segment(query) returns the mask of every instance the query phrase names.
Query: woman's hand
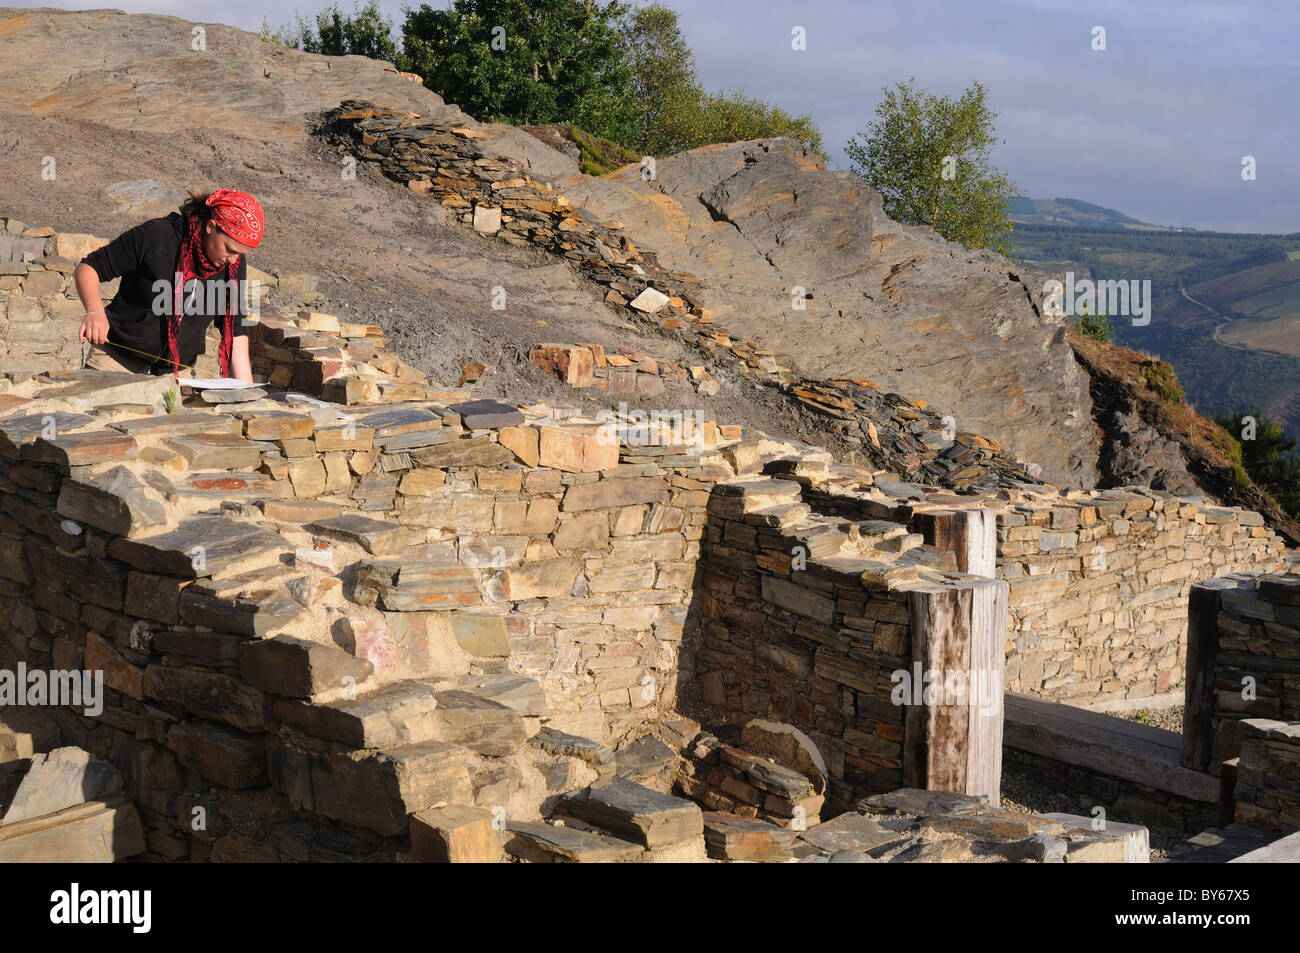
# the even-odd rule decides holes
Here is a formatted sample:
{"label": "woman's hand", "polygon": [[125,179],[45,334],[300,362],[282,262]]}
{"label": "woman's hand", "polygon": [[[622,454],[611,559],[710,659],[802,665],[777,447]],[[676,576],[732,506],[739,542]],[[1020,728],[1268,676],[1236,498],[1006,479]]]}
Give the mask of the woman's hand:
{"label": "woman's hand", "polygon": [[109,323],[105,314],[86,313],[79,331],[79,340],[89,340],[92,344],[102,345],[107,341],[109,330]]}

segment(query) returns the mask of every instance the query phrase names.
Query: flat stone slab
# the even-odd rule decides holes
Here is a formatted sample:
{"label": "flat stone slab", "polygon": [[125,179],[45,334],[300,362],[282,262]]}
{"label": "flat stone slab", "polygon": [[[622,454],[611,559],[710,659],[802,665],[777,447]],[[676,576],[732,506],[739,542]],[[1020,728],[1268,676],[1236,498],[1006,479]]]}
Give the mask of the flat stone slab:
{"label": "flat stone slab", "polygon": [[652,849],[669,845],[697,836],[703,832],[702,811],[693,802],[658,792],[616,776],[562,798],[556,806],[557,810]]}
{"label": "flat stone slab", "polygon": [[616,752],[616,772],[620,777],[637,782],[663,774],[675,764],[678,758],[677,752],[653,735],[647,735],[628,744]]}
{"label": "flat stone slab", "polygon": [[483,697],[497,701],[524,715],[537,716],[550,716],[550,710],[540,683],[534,679],[511,675],[484,675],[469,677],[461,680],[460,687]]}
{"label": "flat stone slab", "polygon": [[207,404],[223,404],[244,403],[265,398],[268,392],[264,389],[259,387],[249,387],[236,389],[216,389],[210,388],[199,390],[198,395],[200,400]]}
{"label": "flat stone slab", "polygon": [[286,700],[277,702],[273,709],[276,719],[312,737],[339,742],[353,748],[379,748],[432,739],[439,728],[430,717],[437,705],[435,688],[431,683],[416,680],[405,680],[387,685],[379,690],[352,700],[341,700],[319,705]]}
{"label": "flat stone slab", "polygon": [[70,434],[50,439],[38,438],[20,448],[23,460],[66,466],[79,466],[134,459],[138,456],[138,445],[133,437],[113,431],[102,431]]}
{"label": "flat stone slab", "polygon": [[511,822],[507,826],[506,852],[521,859],[535,862],[611,863],[632,862],[638,860],[644,851],[642,846],[612,837],[571,828],[555,826],[541,822]]}
{"label": "flat stone slab", "polygon": [[215,516],[197,516],[181,522],[174,531],[139,540],[115,539],[109,545],[109,554],[142,571],[191,578],[196,578],[231,572],[239,565],[277,551],[290,551],[281,535],[262,526]]}
{"label": "flat stone slab", "polygon": [[165,434],[174,435],[193,433],[220,433],[243,434],[243,424],[238,418],[224,414],[197,412],[183,412],[174,414],[160,414],[136,419],[114,422],[111,427],[124,433],[137,436]]}
{"label": "flat stone slab", "polygon": [[380,607],[388,611],[420,611],[454,609],[480,604],[481,596],[478,581],[471,570],[466,567],[419,560],[397,560],[389,559],[360,564],[357,576],[357,587],[374,589]]}
{"label": "flat stone slab", "polygon": [[3,818],[6,825],[52,813],[89,801],[104,799],[122,790],[122,776],[112,764],[93,757],[89,752],[73,747],[55,748],[47,754],[34,754],[30,768],[20,784]]}
{"label": "flat stone slab", "polygon": [[464,427],[469,430],[514,426],[524,423],[524,417],[517,408],[499,401],[487,399],[480,399],[448,405],[449,409],[460,415]]}
{"label": "flat stone slab", "polygon": [[374,555],[388,555],[400,552],[407,547],[409,540],[408,530],[399,524],[355,514],[346,514],[313,522],[308,528],[321,535],[357,543]]}
{"label": "flat stone slab", "polygon": [[950,791],[933,791],[904,788],[891,792],[870,796],[859,801],[858,811],[865,814],[881,814],[898,813],[920,818],[924,818],[934,815],[968,815],[989,810],[990,806],[984,798]]}
{"label": "flat stone slab", "polygon": [[615,763],[615,755],[606,745],[588,738],[566,733],[546,725],[530,741],[549,754],[560,756],[577,758],[587,762],[603,773],[602,769],[607,769]]}
{"label": "flat stone slab", "polygon": [[442,726],[441,739],[490,757],[507,757],[520,749],[525,743],[527,737],[522,715],[503,704],[465,690],[447,690],[436,693],[437,706],[432,715]]}
{"label": "flat stone slab", "polygon": [[709,858],[736,861],[767,862],[785,862],[793,859],[792,846],[795,836],[794,832],[764,821],[721,812],[704,812],[703,817],[705,843]]}
{"label": "flat stone slab", "polygon": [[95,422],[95,418],[87,414],[76,414],[63,411],[51,413],[17,415],[0,419],[0,452],[17,454],[21,446],[40,437],[53,439]]}
{"label": "flat stone slab", "polygon": [[823,851],[830,853],[841,850],[852,850],[866,853],[897,844],[908,839],[907,829],[916,827],[915,821],[909,820],[903,825],[888,826],[880,821],[857,813],[847,812],[831,820],[811,827],[798,835],[801,840]]}
{"label": "flat stone slab", "polygon": [[1046,813],[1037,815],[1046,820],[1064,825],[1066,830],[1064,835],[1069,844],[1065,859],[1066,863],[1092,862],[1150,863],[1149,831],[1145,826],[1106,820],[1104,829],[1099,831],[1091,828],[1095,818],[1061,813]]}
{"label": "flat stone slab", "polygon": [[199,433],[169,437],[163,440],[164,445],[180,454],[192,469],[237,470],[256,470],[261,464],[261,451],[275,449],[273,445],[255,443],[235,434],[211,433]]}

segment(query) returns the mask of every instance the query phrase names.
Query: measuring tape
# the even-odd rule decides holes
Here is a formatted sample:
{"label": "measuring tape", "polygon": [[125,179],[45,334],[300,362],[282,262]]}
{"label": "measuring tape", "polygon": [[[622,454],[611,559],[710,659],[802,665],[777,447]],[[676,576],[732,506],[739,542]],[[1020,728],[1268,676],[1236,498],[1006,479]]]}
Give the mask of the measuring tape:
{"label": "measuring tape", "polygon": [[[165,360],[169,363],[176,363],[178,367],[190,370],[197,374],[197,370],[194,366],[179,362],[174,362],[169,358],[164,359],[159,355],[150,354],[130,347],[111,342],[113,347],[139,354],[154,361]],[[83,367],[87,365],[91,349],[96,346],[92,342],[86,341],[87,346],[83,353]],[[103,345],[97,345],[105,349],[105,352],[111,354],[107,349],[108,341]]]}

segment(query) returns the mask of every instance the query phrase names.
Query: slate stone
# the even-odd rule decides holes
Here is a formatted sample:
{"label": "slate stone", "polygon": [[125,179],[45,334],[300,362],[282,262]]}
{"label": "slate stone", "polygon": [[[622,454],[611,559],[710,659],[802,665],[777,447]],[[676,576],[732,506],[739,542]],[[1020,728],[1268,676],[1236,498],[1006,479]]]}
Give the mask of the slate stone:
{"label": "slate stone", "polygon": [[631,781],[616,776],[597,782],[584,790],[565,796],[556,806],[557,812],[569,815],[652,849],[677,843],[699,835],[703,832],[703,817],[699,807],[692,802],[655,791]]}
{"label": "slate stone", "polygon": [[3,818],[3,824],[8,824],[56,812],[88,801],[105,799],[122,790],[122,776],[112,764],[94,757],[88,752],[76,747],[61,747],[46,754],[38,753],[33,755],[30,767],[18,788]]}
{"label": "slate stone", "polygon": [[616,754],[616,772],[618,776],[632,781],[641,782],[664,774],[675,766],[678,756],[673,749],[652,735],[645,735],[619,749]]}
{"label": "slate stone", "polygon": [[792,847],[794,839],[794,832],[763,821],[734,814],[717,812],[703,812],[704,836],[708,857],[720,860],[762,862],[783,862],[793,859]]}
{"label": "slate stone", "polygon": [[180,614],[183,622],[259,638],[270,634],[288,624],[304,612],[305,608],[284,591],[253,593],[246,597],[212,597],[190,586],[180,595]]}
{"label": "slate stone", "polygon": [[441,739],[459,745],[488,757],[506,757],[517,751],[526,742],[526,733],[522,715],[500,703],[464,690],[439,691],[436,696],[437,706],[432,716],[442,724]]}
{"label": "slate stone", "polygon": [[276,719],[297,730],[317,738],[339,742],[352,748],[381,748],[436,738],[441,726],[430,717],[437,705],[435,688],[431,683],[415,680],[404,680],[386,685],[375,691],[354,699],[343,699],[318,705],[286,700],[276,701],[273,711]]}
{"label": "slate stone", "polygon": [[409,829],[409,816],[433,807],[440,802],[464,802],[471,795],[465,749],[438,741],[424,741],[382,750],[368,757],[355,759],[344,754],[316,755],[310,758],[310,794],[313,806],[309,810],[368,829],[385,836],[406,835]]}
{"label": "slate stone", "polygon": [[487,436],[473,438],[462,438],[437,446],[427,447],[413,451],[411,456],[416,465],[439,468],[478,466],[483,467],[496,467],[512,462],[515,458],[512,452]]}
{"label": "slate stone", "polygon": [[546,725],[529,741],[549,754],[570,758],[576,758],[587,762],[604,777],[613,771],[615,763],[615,753],[607,746],[591,739],[566,733]]}
{"label": "slate stone", "polygon": [[799,839],[825,852],[848,850],[864,852],[878,851],[903,842],[911,836],[905,832],[917,825],[911,820],[900,830],[887,826],[876,819],[852,812],[847,812],[825,822],[810,827],[798,835]]}
{"label": "slate stone", "polygon": [[480,604],[482,598],[477,579],[470,569],[417,560],[402,561],[390,560],[377,561],[359,566],[357,584],[359,588],[371,588],[376,592],[380,607],[388,611],[420,611],[451,609]]}
{"label": "slate stone", "polygon": [[273,638],[245,642],[240,646],[239,655],[241,676],[249,685],[277,695],[299,698],[307,698],[319,692],[344,687],[344,678],[352,678],[354,686],[363,682],[374,672],[370,661],[356,658],[334,646],[282,634]]}
{"label": "slate stone", "polygon": [[137,535],[150,528],[167,523],[167,513],[164,504],[146,492],[146,484],[127,468],[119,466],[97,475],[86,478],[68,478],[62,482],[55,510],[58,515],[117,536]]}
{"label": "slate stone", "polygon": [[500,863],[502,853],[501,838],[494,826],[492,813],[482,808],[454,804],[419,812],[411,817],[411,856],[415,862],[449,863]]}
{"label": "slate stone", "polygon": [[525,418],[518,409],[508,404],[488,399],[481,399],[459,403],[450,404],[448,408],[460,415],[464,429],[473,430],[514,426],[524,423]]}
{"label": "slate stone", "polygon": [[461,679],[460,687],[483,697],[497,701],[524,715],[547,717],[551,713],[541,685],[537,680],[513,675],[488,674]]}
{"label": "slate stone", "polygon": [[264,389],[259,387],[249,387],[245,388],[219,389],[208,388],[199,391],[199,397],[204,403],[217,405],[224,404],[244,403],[265,398],[268,392]]}
{"label": "slate stone", "polygon": [[372,554],[387,555],[401,552],[407,548],[409,541],[409,534],[406,528],[399,524],[355,514],[344,514],[311,523],[307,528],[323,536],[350,541],[359,544]]}
{"label": "slate stone", "polygon": [[184,412],[173,414],[160,414],[149,417],[116,422],[110,425],[114,429],[133,436],[174,435],[194,433],[227,433],[238,435],[243,433],[243,424],[238,418],[223,414],[192,412]]}
{"label": "slate stone", "polygon": [[221,725],[200,721],[190,721],[170,727],[167,736],[167,744],[176,754],[181,764],[221,786],[238,789],[263,786],[267,784],[265,741],[259,736],[246,734]]}
{"label": "slate stone", "polygon": [[21,457],[25,460],[62,466],[79,466],[102,463],[115,460],[130,460],[138,457],[138,446],[134,438],[117,432],[88,432],[70,434],[50,439],[39,437],[21,447]]}
{"label": "slate stone", "polygon": [[407,433],[401,433],[374,439],[374,445],[378,446],[388,454],[396,454],[418,449],[451,443],[459,439],[459,431],[451,428],[439,428]]}
{"label": "slate stone", "polygon": [[269,724],[270,705],[267,696],[257,689],[226,675],[170,666],[150,665],[144,671],[144,689],[147,697],[163,703],[177,706],[196,715],[224,723],[246,731],[264,730]]}
{"label": "slate stone", "polygon": [[568,827],[559,827],[541,822],[508,821],[505,851],[520,859],[531,862],[578,863],[623,863],[636,861],[644,853],[644,847],[617,838]]}
{"label": "slate stone", "polygon": [[192,469],[237,470],[255,470],[261,465],[263,449],[273,449],[269,444],[264,447],[232,434],[215,434],[200,433],[168,437],[162,441],[163,445],[179,453]]}
{"label": "slate stone", "polygon": [[504,658],[510,655],[511,647],[504,617],[496,615],[473,614],[457,612],[452,615],[450,620],[453,635],[458,645],[468,654],[477,658]]}
{"label": "slate stone", "polygon": [[858,811],[865,814],[879,814],[898,813],[920,818],[924,818],[934,815],[969,815],[989,810],[989,802],[981,797],[949,791],[931,791],[918,789],[904,788],[891,792],[870,796],[859,801],[857,807]]}
{"label": "slate stone", "polygon": [[260,559],[274,552],[290,552],[283,539],[278,533],[259,525],[215,516],[201,515],[182,521],[173,531],[143,540],[116,539],[109,544],[109,554],[139,570],[192,579],[230,572],[243,563]]}

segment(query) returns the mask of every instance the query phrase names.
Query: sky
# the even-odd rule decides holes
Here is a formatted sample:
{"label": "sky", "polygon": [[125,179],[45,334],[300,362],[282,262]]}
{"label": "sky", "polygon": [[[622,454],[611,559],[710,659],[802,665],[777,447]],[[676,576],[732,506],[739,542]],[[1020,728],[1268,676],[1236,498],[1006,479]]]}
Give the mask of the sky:
{"label": "sky", "polygon": [[[957,97],[976,80],[985,86],[1000,140],[991,157],[1024,194],[1035,198],[1072,197],[1096,203],[1155,224],[1231,231],[1300,232],[1300,18],[1299,0],[872,0],[664,0],[674,9],[695,57],[696,73],[706,88],[740,90],[816,118],[833,168],[849,168],[843,143],[869,126],[884,88],[912,78],[925,90]],[[274,27],[292,23],[295,12],[308,17],[329,5],[324,1],[230,0],[205,10],[203,18],[257,31],[265,17]],[[196,9],[190,0],[115,0],[115,9],[185,16]],[[0,0],[8,5],[96,10],[103,2]],[[404,0],[379,0],[379,7],[400,26]],[[1243,180],[1243,160],[1254,158],[1255,179]],[[795,28],[802,27],[805,49],[794,50]],[[354,0],[339,0],[346,12]]]}

